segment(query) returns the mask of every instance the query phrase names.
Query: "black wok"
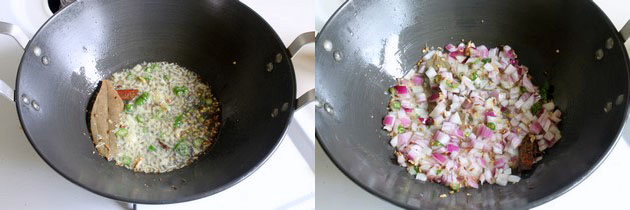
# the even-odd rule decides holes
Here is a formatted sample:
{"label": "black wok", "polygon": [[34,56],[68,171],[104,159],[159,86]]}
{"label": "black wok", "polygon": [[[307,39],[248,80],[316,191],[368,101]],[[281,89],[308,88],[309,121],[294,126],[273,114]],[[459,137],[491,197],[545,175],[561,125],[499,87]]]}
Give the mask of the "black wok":
{"label": "black wok", "polygon": [[[511,209],[530,208],[554,199],[578,184],[594,171],[615,145],[627,115],[629,67],[628,55],[623,44],[630,34],[630,24],[620,34],[593,1],[543,0],[521,1],[483,1],[349,0],[335,13],[318,35],[316,43],[316,81],[317,97],[322,105],[316,112],[316,133],[319,143],[338,168],[356,183],[368,191],[401,207],[427,209]],[[553,148],[548,149],[541,163],[518,183],[503,187],[485,185],[478,189],[467,189],[450,196],[449,189],[441,185],[416,180],[392,160],[394,149],[388,144],[389,139],[381,124],[390,96],[383,93],[395,83],[395,78],[411,70],[422,55],[421,49],[426,46],[443,46],[449,43],[459,43],[461,39],[470,40],[488,46],[510,45],[517,51],[522,64],[528,66],[536,84],[540,85],[547,81],[554,87],[554,100],[563,113],[563,120],[560,126],[563,138]],[[446,199],[438,196],[445,193],[449,195]]]}
{"label": "black wok", "polygon": [[[273,29],[257,14],[239,1],[221,0],[187,1],[160,0],[140,1],[108,0],[79,1],[64,8],[47,21],[30,41],[14,26],[0,22],[0,32],[12,35],[25,49],[19,68],[15,91],[0,81],[0,93],[14,99],[24,132],[39,155],[55,170],[70,181],[95,193],[118,200],[136,203],[170,203],[192,200],[219,192],[243,180],[263,163],[279,144],[295,109],[306,100],[297,101],[294,70],[290,57],[303,45],[314,38],[314,33],[308,33],[298,39],[287,50]],[[143,62],[163,61],[174,62],[195,71],[210,84],[222,107],[222,126],[218,139],[207,155],[189,166],[164,174],[136,173],[108,162],[96,153],[87,126],[87,109],[100,80],[124,68]]]}

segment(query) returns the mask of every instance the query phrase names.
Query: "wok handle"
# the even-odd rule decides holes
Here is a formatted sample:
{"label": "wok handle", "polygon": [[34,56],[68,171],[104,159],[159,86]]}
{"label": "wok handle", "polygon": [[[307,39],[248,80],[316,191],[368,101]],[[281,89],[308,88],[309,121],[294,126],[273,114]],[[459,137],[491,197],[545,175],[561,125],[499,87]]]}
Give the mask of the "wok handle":
{"label": "wok handle", "polygon": [[[300,35],[291,43],[287,49],[288,53],[289,51],[289,56],[294,57],[295,54],[305,45],[316,42],[315,41],[315,32],[313,31],[311,32],[307,32]],[[296,107],[295,109],[297,110],[301,108],[305,105],[313,101],[315,101],[315,89],[311,89],[296,99]]]}
{"label": "wok handle", "polygon": [[0,21],[0,34],[5,34],[10,36],[15,39],[22,48],[25,49],[29,41],[29,39],[27,35],[17,26],[12,24]]}
{"label": "wok handle", "polygon": [[630,20],[627,21],[625,25],[624,25],[620,31],[620,35],[621,34],[623,39],[625,40],[623,41],[628,41],[626,40],[630,39]]}
{"label": "wok handle", "polygon": [[296,110],[301,108],[305,105],[316,100],[315,93],[315,89],[311,89],[302,95],[297,99],[296,100]]}
{"label": "wok handle", "polygon": [[306,32],[302,34],[299,35],[289,46],[287,50],[289,51],[289,56],[292,57],[305,45],[310,43],[314,43],[315,41],[315,33],[316,32],[312,31],[310,32]]}
{"label": "wok handle", "polygon": [[[17,26],[9,23],[3,22],[0,21],[0,34],[5,34],[10,36],[14,38],[23,49],[28,45],[29,39],[27,35]],[[14,93],[15,95],[14,89],[10,87],[7,83],[1,80],[0,81],[0,95],[1,95],[12,101],[14,101]]]}

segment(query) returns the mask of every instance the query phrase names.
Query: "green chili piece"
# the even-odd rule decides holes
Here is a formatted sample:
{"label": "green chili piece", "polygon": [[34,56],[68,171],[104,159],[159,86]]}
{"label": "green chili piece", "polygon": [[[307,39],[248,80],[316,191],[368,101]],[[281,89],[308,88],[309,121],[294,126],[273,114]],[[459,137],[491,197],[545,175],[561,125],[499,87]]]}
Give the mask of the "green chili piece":
{"label": "green chili piece", "polygon": [[141,94],[136,100],[134,103],[135,106],[139,106],[144,105],[147,101],[149,97],[149,93],[145,92],[146,93]]}
{"label": "green chili piece", "polygon": [[130,103],[129,103],[125,105],[124,110],[125,112],[130,113],[132,112],[134,108],[134,104]]}
{"label": "green chili piece", "polygon": [[474,72],[471,76],[471,80],[473,81],[477,79],[478,77],[478,76],[477,72]]}
{"label": "green chili piece", "polygon": [[442,79],[442,76],[440,75],[436,75],[434,79],[435,81],[435,83],[440,83]]}
{"label": "green chili piece", "polygon": [[156,149],[156,147],[152,145],[151,144],[148,148],[149,151],[154,152]]}
{"label": "green chili piece", "polygon": [[183,114],[180,115],[175,118],[174,126],[178,128],[182,126],[183,122]]}
{"label": "green chili piece", "polygon": [[119,128],[118,131],[115,132],[115,135],[119,137],[126,137],[128,134],[128,130],[125,128]]}
{"label": "green chili piece", "polygon": [[175,151],[180,155],[184,156],[188,156],[190,154],[189,147],[185,142],[185,140],[180,140],[175,146]]}
{"label": "green chili piece", "polygon": [[140,115],[136,115],[135,119],[140,123],[144,123],[146,122],[146,118],[144,116]]}
{"label": "green chili piece", "polygon": [[459,84],[455,82],[446,81],[445,84],[452,89],[458,88],[459,86]]}
{"label": "green chili piece", "polygon": [[490,122],[489,122],[485,125],[487,125],[487,127],[494,131],[496,129],[496,125],[494,123]]}
{"label": "green chili piece", "polygon": [[198,138],[199,139],[195,139],[193,142],[193,145],[198,148],[201,147],[204,141],[204,139]]}
{"label": "green chili piece", "polygon": [[130,166],[132,161],[131,157],[127,156],[123,156],[122,159],[122,161],[120,161],[124,164],[122,165]]}
{"label": "green chili piece", "polygon": [[405,132],[405,128],[401,125],[399,125],[397,131],[398,129],[398,133],[404,133]]}
{"label": "green chili piece", "polygon": [[547,100],[549,95],[549,90],[550,86],[548,82],[545,82],[541,88],[540,89],[540,95],[542,100]]}
{"label": "green chili piece", "polygon": [[393,109],[395,110],[399,110],[401,107],[401,102],[399,101],[394,101],[392,105]]}
{"label": "green chili piece", "polygon": [[145,70],[145,71],[150,72],[152,72],[157,66],[157,64],[153,64],[155,63],[148,65],[146,69]]}
{"label": "green chili piece", "polygon": [[432,144],[432,146],[437,147],[445,146],[443,144],[438,141],[433,141]]}
{"label": "green chili piece", "polygon": [[531,113],[535,116],[537,116],[539,112],[540,112],[542,108],[542,104],[541,101],[539,101],[533,105],[532,106],[530,109]]}
{"label": "green chili piece", "polygon": [[451,185],[451,189],[455,191],[459,191],[460,187],[460,185],[458,182],[457,184],[453,184]]}
{"label": "green chili piece", "polygon": [[177,86],[173,88],[173,92],[178,96],[181,96],[187,93],[188,92],[188,88],[183,86]]}

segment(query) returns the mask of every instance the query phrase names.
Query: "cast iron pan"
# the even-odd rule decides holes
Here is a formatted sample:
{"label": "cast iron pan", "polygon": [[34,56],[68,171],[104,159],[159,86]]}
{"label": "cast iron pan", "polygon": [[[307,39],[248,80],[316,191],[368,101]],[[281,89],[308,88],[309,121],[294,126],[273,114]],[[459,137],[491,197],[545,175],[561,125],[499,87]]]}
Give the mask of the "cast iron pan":
{"label": "cast iron pan", "polygon": [[[605,15],[592,1],[544,0],[520,1],[481,1],[349,0],[335,13],[318,36],[316,43],[316,82],[317,96],[322,108],[316,111],[316,134],[320,144],[339,169],[364,189],[388,201],[405,208],[434,209],[516,209],[533,207],[554,199],[583,181],[604,159],[614,146],[627,116],[629,67],[628,55],[623,43],[630,33],[626,29],[624,39]],[[439,184],[417,181],[393,161],[393,149],[389,144],[389,139],[381,124],[390,96],[384,92],[394,84],[396,78],[411,70],[422,55],[421,49],[426,46],[444,46],[449,43],[459,43],[461,39],[472,40],[478,45],[497,46],[508,44],[516,50],[522,64],[528,66],[536,84],[540,85],[547,80],[554,88],[554,101],[564,114],[560,127],[563,137],[553,148],[548,149],[541,163],[518,183],[505,186],[485,185],[478,189],[470,189],[451,195],[448,188]],[[439,198],[439,194],[446,194],[448,198]],[[610,103],[608,113],[603,110]]]}
{"label": "cast iron pan", "polygon": [[[315,37],[313,32],[300,37],[288,51],[273,29],[257,14],[239,1],[221,0],[188,1],[178,0],[157,0],[135,1],[113,0],[84,1],[80,0],[62,9],[46,22],[30,41],[17,27],[0,22],[0,32],[12,35],[25,49],[19,68],[15,91],[0,81],[0,94],[14,99],[22,126],[35,151],[57,172],[72,182],[100,195],[119,200],[136,203],[170,203],[192,200],[217,193],[243,180],[263,163],[275,149],[281,140],[294,111],[298,106],[294,70],[290,57],[304,44]],[[128,68],[144,61],[148,62],[163,61],[174,62],[194,71],[210,84],[222,107],[222,128],[217,141],[208,154],[188,167],[163,174],[136,173],[108,162],[95,152],[86,121],[88,105],[100,80],[124,68]]]}

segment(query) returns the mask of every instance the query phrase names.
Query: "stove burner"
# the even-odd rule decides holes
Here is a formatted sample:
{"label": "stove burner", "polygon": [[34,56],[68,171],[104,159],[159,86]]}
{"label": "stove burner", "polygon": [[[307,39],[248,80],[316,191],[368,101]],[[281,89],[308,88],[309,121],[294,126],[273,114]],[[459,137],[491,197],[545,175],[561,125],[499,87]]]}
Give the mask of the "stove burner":
{"label": "stove burner", "polygon": [[55,13],[62,8],[66,6],[75,1],[76,0],[48,0],[48,4],[50,9],[53,13]]}
{"label": "stove burner", "polygon": [[48,0],[48,5],[50,9],[53,13],[56,13],[60,8],[60,4],[59,0]]}

